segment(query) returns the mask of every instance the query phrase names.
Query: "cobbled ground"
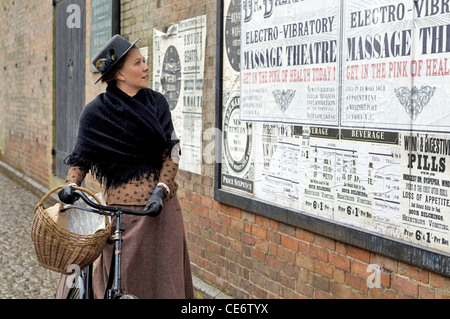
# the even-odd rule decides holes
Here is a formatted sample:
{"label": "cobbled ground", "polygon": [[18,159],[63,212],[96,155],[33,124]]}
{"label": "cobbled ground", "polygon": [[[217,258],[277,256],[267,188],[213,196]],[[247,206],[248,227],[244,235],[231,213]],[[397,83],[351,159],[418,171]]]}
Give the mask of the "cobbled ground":
{"label": "cobbled ground", "polygon": [[54,299],[60,275],[59,273],[45,269],[38,264],[31,239],[31,228],[35,205],[39,202],[40,198],[35,195],[4,175],[0,173],[0,299]]}

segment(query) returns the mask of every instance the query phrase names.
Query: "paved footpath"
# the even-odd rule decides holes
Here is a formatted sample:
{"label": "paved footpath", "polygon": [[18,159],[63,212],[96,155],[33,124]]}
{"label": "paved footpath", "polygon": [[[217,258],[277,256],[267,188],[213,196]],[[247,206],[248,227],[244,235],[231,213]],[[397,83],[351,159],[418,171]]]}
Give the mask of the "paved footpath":
{"label": "paved footpath", "polygon": [[30,235],[34,211],[34,206],[41,200],[35,195],[4,175],[0,172],[0,299],[54,299],[60,274],[56,272],[48,270],[38,265]]}

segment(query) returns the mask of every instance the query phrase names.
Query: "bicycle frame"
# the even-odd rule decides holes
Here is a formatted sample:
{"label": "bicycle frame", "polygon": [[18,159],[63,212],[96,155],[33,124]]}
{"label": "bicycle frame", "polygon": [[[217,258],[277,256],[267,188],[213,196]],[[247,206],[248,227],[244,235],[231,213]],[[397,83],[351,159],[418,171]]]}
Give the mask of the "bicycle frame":
{"label": "bicycle frame", "polygon": [[107,299],[113,299],[120,298],[125,293],[121,289],[121,265],[122,243],[122,235],[125,230],[122,227],[122,212],[120,211],[115,214],[116,216],[116,230],[113,238],[114,240],[114,256],[111,258],[114,258],[114,275],[113,284],[112,288],[107,291]]}
{"label": "bicycle frame", "polygon": [[[93,202],[80,190],[76,190],[75,193],[79,195],[87,204],[94,208],[76,206],[72,205],[60,211],[63,211],[69,208],[75,208],[90,212],[109,216],[111,217],[116,216],[116,229],[113,236],[114,244],[114,249],[112,258],[114,258],[113,268],[111,270],[114,275],[112,285],[112,287],[105,292],[105,299],[118,299],[127,294],[121,289],[121,268],[122,246],[122,236],[125,231],[122,227],[122,214],[128,214],[142,216],[149,216],[148,212],[144,211],[137,211],[124,209],[116,207],[106,206],[100,205]],[[80,275],[83,280],[80,291],[79,296],[80,299],[92,299],[92,264],[81,271]]]}

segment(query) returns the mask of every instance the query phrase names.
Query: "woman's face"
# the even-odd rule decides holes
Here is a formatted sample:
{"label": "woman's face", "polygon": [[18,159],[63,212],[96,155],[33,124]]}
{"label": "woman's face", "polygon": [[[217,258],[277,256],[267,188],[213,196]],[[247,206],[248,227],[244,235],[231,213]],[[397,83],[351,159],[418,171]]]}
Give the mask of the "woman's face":
{"label": "woman's face", "polygon": [[144,58],[140,52],[138,48],[132,48],[127,55],[126,59],[123,66],[119,71],[117,77],[117,82],[118,87],[131,96],[134,96],[140,89],[144,88],[148,88],[149,73],[149,69]]}

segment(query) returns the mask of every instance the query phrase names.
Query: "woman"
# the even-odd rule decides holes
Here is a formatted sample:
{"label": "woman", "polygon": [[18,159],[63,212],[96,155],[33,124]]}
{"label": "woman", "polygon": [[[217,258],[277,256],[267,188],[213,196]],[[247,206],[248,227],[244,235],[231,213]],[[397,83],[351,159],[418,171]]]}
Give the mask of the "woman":
{"label": "woman", "polygon": [[[121,284],[123,290],[140,298],[194,298],[192,279],[181,210],[176,194],[178,186],[174,180],[178,170],[179,150],[179,141],[175,137],[169,106],[163,95],[148,88],[149,70],[141,53],[135,44],[139,39],[131,43],[119,35],[114,35],[100,50],[93,63],[101,73],[100,80],[108,84],[106,92],[99,95],[84,108],[79,120],[79,128],[76,144],[71,154],[67,157],[66,162],[70,167],[66,179],[68,186],[62,189],[58,195],[62,202],[73,203],[77,198],[71,183],[80,186],[89,170],[102,185],[106,205],[127,207],[136,210],[151,209],[153,217],[124,215],[123,220],[125,231],[123,239]],[[108,242],[94,269],[93,285],[95,298],[103,298],[108,281],[114,244]],[[115,229],[114,217],[112,223],[112,234]]]}

